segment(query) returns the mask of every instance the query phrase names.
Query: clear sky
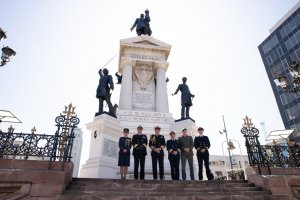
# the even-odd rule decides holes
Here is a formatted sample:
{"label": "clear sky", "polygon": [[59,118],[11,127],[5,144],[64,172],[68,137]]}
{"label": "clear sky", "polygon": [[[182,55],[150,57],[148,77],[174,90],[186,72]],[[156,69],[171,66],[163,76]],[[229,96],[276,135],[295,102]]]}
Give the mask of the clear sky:
{"label": "clear sky", "polygon": [[[240,132],[244,117],[248,115],[260,130],[259,122],[264,121],[268,131],[284,128],[257,46],[269,35],[269,29],[299,1],[293,0],[191,0],[184,1],[174,0],[154,1],[134,0],[121,1],[81,0],[29,0],[19,1],[0,0],[1,9],[0,16],[0,27],[7,32],[8,39],[0,41],[0,45],[8,45],[18,53],[7,66],[0,68],[0,109],[11,110],[23,123],[15,126],[17,132],[28,132],[35,125],[38,133],[55,134],[54,118],[71,102],[77,106],[76,110],[81,121],[80,126],[84,132],[83,161],[87,158],[90,134],[85,128],[85,124],[92,121],[98,105],[95,95],[98,82],[98,70],[113,56],[119,52],[119,40],[136,36],[135,31],[130,32],[130,28],[135,20],[146,8],[150,9],[152,36],[173,46],[169,59],[170,65],[167,74],[170,80],[168,87],[170,110],[176,119],[180,117],[180,96],[171,97],[182,77],[186,75],[191,92],[195,94],[194,105],[191,109],[191,116],[195,119],[198,126],[204,126],[206,134],[210,136],[212,145],[211,154],[221,154],[221,144],[225,137],[217,132],[223,129],[222,114],[225,116],[229,137],[239,140],[244,147],[244,140]],[[117,58],[107,66],[111,73],[116,73],[118,66]],[[120,86],[116,86],[112,101],[118,103]],[[5,131],[10,124],[1,123],[0,128]]]}

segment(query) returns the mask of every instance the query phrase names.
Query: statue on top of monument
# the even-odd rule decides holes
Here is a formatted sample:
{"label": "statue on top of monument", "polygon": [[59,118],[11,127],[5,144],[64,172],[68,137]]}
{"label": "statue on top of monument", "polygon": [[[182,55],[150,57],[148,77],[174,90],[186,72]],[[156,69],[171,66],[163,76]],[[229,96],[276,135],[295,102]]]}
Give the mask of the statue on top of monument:
{"label": "statue on top of monument", "polygon": [[110,90],[112,90],[114,89],[114,85],[113,80],[111,75],[109,75],[109,71],[105,68],[102,70],[101,68],[98,73],[100,74],[99,84],[97,88],[96,98],[100,99],[99,100],[99,107],[98,112],[94,115],[96,116],[100,115],[104,113],[103,108],[103,101],[105,100],[109,108],[109,110],[108,114],[114,117],[116,116],[115,113],[115,108],[113,107],[110,98],[111,100],[111,95]]}
{"label": "statue on top of monument", "polygon": [[136,31],[138,36],[143,35],[147,35],[151,36],[152,32],[151,28],[150,27],[150,21],[149,9],[145,10],[145,15],[142,13],[139,18],[136,19],[132,27],[131,28],[131,32],[136,26]]}
{"label": "statue on top of monument", "polygon": [[190,118],[189,114],[189,110],[192,105],[192,98],[196,95],[191,94],[191,93],[187,84],[186,85],[187,78],[185,77],[182,78],[183,83],[178,85],[178,87],[173,95],[176,95],[180,90],[181,92],[181,119],[185,119]]}

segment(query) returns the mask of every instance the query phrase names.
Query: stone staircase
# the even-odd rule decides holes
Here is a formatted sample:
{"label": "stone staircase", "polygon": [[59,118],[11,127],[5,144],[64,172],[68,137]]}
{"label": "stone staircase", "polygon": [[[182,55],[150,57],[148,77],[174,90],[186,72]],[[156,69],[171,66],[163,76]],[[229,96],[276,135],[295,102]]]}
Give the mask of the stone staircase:
{"label": "stone staircase", "polygon": [[271,193],[267,191],[262,191],[262,189],[244,181],[176,181],[166,180],[162,181],[146,180],[142,181],[130,180],[102,179],[94,179],[74,178],[63,195],[56,196],[56,200],[136,200],[251,200],[273,200]]}

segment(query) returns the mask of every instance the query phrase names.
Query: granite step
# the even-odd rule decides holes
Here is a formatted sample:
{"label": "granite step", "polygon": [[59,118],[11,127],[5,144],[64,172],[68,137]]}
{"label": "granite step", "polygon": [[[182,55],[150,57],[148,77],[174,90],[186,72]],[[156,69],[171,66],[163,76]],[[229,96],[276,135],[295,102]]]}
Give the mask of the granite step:
{"label": "granite step", "polygon": [[259,187],[253,187],[255,186],[249,187],[245,186],[241,187],[238,186],[234,187],[226,187],[226,185],[213,186],[195,187],[178,187],[161,185],[146,187],[119,187],[117,188],[113,187],[109,187],[95,186],[97,185],[91,186],[83,186],[71,185],[68,187],[68,191],[120,191],[131,191],[129,192],[136,191],[149,191],[166,192],[170,191],[183,192],[195,192],[199,191],[203,192],[224,191],[259,191],[262,189]]}
{"label": "granite step", "polygon": [[135,180],[100,179],[81,179],[75,178],[70,184],[64,192],[64,194],[56,197],[57,200],[100,200],[104,199],[113,200],[186,200],[248,200],[274,200],[269,191],[262,191],[262,189],[244,181],[180,181],[164,180],[162,181],[146,180],[139,181]]}
{"label": "granite step", "polygon": [[84,194],[89,195],[104,196],[108,197],[113,196],[129,196],[133,194],[137,196],[203,196],[224,195],[244,195],[249,196],[256,195],[260,195],[265,194],[263,195],[271,194],[267,191],[235,191],[219,192],[215,191],[207,192],[203,191],[195,192],[176,192],[174,191],[170,192],[165,192],[145,191],[134,191],[136,192],[128,191],[127,192],[121,191],[71,191],[67,190],[64,194],[65,195],[71,195],[78,194],[76,195]]}
{"label": "granite step", "polygon": [[114,196],[108,197],[89,195],[63,195],[55,197],[55,200],[273,200],[271,195],[258,195],[254,196],[236,195],[219,195],[209,196],[205,195],[201,196],[155,196],[157,197],[151,196],[138,196],[134,195],[124,196]]}

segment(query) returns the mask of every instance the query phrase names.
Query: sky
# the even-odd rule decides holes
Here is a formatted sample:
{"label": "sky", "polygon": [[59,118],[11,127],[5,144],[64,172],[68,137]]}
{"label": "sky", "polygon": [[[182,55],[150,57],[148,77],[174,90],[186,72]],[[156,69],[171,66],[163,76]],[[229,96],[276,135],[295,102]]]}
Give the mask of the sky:
{"label": "sky", "polygon": [[[71,101],[81,121],[79,125],[84,133],[82,164],[88,157],[90,133],[85,129],[85,124],[91,122],[98,106],[98,102],[95,95],[99,77],[97,72],[108,60],[119,52],[120,39],[135,37],[135,31],[130,32],[131,27],[137,17],[146,9],[150,9],[152,36],[173,46],[168,60],[170,64],[167,74],[170,111],[175,119],[180,118],[180,96],[171,96],[184,75],[188,78],[187,83],[192,93],[196,95],[190,113],[191,117],[195,119],[197,125],[205,128],[205,134],[209,136],[212,144],[211,154],[222,154],[221,145],[226,137],[218,132],[223,129],[222,115],[224,114],[229,138],[239,140],[244,150],[244,140],[240,131],[246,114],[252,119],[257,128],[261,129],[259,122],[265,122],[267,131],[284,129],[283,125],[267,75],[257,47],[269,34],[269,29],[299,1],[293,0],[193,0],[182,1],[176,0],[153,1],[135,0],[120,1],[96,0],[26,0],[22,1],[12,0],[0,0],[1,9],[0,16],[0,27],[7,32],[7,39],[0,41],[0,45],[10,47],[18,53],[8,64],[0,69],[0,110],[10,110],[24,123],[13,125],[17,132],[29,132],[34,125],[39,133],[54,134],[56,129],[54,119]],[[113,75],[118,70],[118,59],[116,58],[107,67]],[[113,91],[112,102],[119,103],[120,85]],[[0,129],[6,131],[10,124],[1,122]],[[262,143],[265,136],[261,133]]]}

